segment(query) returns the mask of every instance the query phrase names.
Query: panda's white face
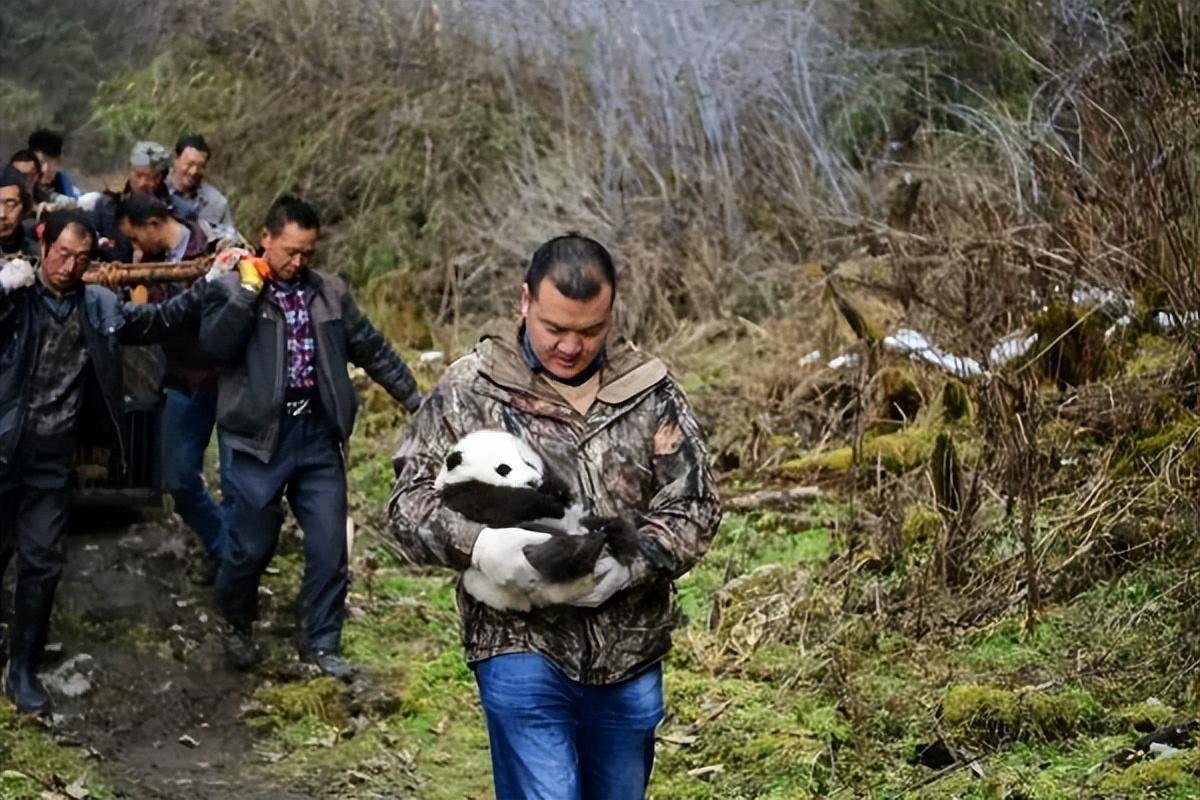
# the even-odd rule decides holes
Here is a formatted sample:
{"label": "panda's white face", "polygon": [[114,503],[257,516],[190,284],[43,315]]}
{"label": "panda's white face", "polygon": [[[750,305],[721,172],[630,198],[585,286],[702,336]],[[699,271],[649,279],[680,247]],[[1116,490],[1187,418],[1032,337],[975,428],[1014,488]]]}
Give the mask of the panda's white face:
{"label": "panda's white face", "polygon": [[480,430],[463,437],[446,456],[443,466],[435,480],[435,489],[439,491],[448,485],[476,481],[496,486],[537,488],[543,483],[544,465],[539,455],[519,438],[501,430]]}

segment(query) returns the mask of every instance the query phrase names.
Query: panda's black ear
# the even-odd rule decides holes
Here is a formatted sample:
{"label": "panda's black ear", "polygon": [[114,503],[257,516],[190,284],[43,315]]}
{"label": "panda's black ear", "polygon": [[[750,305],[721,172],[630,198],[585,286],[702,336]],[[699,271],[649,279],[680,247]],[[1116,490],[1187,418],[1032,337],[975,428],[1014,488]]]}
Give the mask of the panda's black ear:
{"label": "panda's black ear", "polygon": [[495,469],[496,473],[503,477],[507,477],[511,473],[512,469],[508,464],[503,463],[496,465]]}
{"label": "panda's black ear", "polygon": [[445,465],[448,470],[453,470],[460,466],[463,460],[463,456],[461,451],[455,450],[448,455],[445,460]]}

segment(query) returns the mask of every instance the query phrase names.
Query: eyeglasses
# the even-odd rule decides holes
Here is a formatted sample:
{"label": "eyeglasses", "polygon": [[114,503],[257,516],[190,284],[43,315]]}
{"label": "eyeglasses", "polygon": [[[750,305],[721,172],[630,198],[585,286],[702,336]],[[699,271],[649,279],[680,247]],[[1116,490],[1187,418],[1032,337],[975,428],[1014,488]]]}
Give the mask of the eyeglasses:
{"label": "eyeglasses", "polygon": [[63,261],[71,261],[76,267],[87,264],[90,259],[90,250],[76,252],[68,250],[60,245],[55,244],[52,249],[56,257]]}
{"label": "eyeglasses", "polygon": [[6,211],[12,211],[21,208],[23,204],[20,199],[8,198],[0,200],[0,208]]}

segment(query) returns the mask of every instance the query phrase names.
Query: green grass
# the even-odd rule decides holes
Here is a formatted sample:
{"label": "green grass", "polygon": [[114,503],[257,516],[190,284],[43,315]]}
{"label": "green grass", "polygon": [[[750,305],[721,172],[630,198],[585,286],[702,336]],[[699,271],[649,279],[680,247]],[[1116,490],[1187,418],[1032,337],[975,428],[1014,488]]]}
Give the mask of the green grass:
{"label": "green grass", "polygon": [[[727,514],[705,558],[678,583],[678,602],[684,613],[692,620],[704,620],[711,608],[714,593],[725,583],[725,576],[745,574],[760,566],[775,564],[789,567],[822,562],[833,552],[835,541],[829,529],[821,527],[794,528],[786,519],[768,511],[751,515]],[[843,511],[830,505],[823,516],[833,519]]]}
{"label": "green grass", "polygon": [[6,699],[0,702],[0,800],[43,800],[43,792],[62,788],[78,781],[89,791],[90,797],[102,800],[113,796],[97,762],[86,760],[84,750],[59,746],[47,731],[38,724],[17,714]]}

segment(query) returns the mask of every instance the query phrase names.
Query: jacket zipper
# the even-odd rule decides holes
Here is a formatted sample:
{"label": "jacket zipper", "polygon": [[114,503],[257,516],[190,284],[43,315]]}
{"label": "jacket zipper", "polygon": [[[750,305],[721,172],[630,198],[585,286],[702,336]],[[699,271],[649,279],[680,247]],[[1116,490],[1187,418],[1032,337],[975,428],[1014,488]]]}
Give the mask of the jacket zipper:
{"label": "jacket zipper", "polygon": [[[36,323],[32,307],[27,309],[26,319],[28,324],[33,328],[33,344],[27,364],[23,383],[26,388],[31,383],[36,369],[42,333],[41,327]],[[28,410],[28,395],[27,388],[22,390],[16,429],[18,440],[22,435]],[[14,448],[13,458],[18,457]]]}
{"label": "jacket zipper", "polygon": [[[276,339],[277,351],[281,356],[275,359],[276,367],[273,405],[282,411],[285,397],[285,377],[289,355],[287,351],[287,330],[286,320],[282,316],[282,312],[276,319],[264,309],[263,316],[276,324]],[[277,445],[281,426],[279,413],[272,420],[273,431],[271,435],[272,452]],[[271,298],[271,304],[274,305],[274,298]]]}
{"label": "jacket zipper", "polygon": [[[589,501],[587,510],[589,514],[594,514],[596,510],[592,500],[599,493],[587,459],[582,458],[584,448],[589,438],[588,434],[586,417],[583,417],[583,430],[577,430],[576,441],[577,458],[582,460],[580,475],[584,490]],[[594,655],[592,645],[595,624],[594,615],[585,616],[584,635],[581,657],[581,678],[585,683],[594,670]]]}
{"label": "jacket zipper", "polygon": [[[333,370],[328,360],[328,348],[322,346],[318,333],[319,327],[316,323],[312,323],[311,303],[309,309],[310,324],[313,330],[314,346],[316,347],[319,364],[323,369],[325,379],[332,383]],[[333,419],[329,420],[335,429],[339,427],[342,419],[341,410],[339,406],[339,400],[335,387],[329,384],[326,388],[333,406]],[[339,439],[346,439],[351,435],[352,431],[340,432]],[[322,381],[322,375],[318,374],[317,382],[318,388]]]}
{"label": "jacket zipper", "polygon": [[329,410],[332,418],[327,420],[335,430],[339,430],[339,448],[344,450],[344,445],[353,431],[340,431],[340,422],[342,418],[338,395],[332,383],[333,369],[328,359],[329,348],[322,345],[320,333],[321,325],[315,321],[312,311],[312,301],[318,297],[328,305],[328,300],[323,293],[324,281],[314,280],[309,286],[300,289],[307,308],[317,359],[318,373],[315,380],[319,397],[322,384],[326,382],[325,388],[332,406]]}

